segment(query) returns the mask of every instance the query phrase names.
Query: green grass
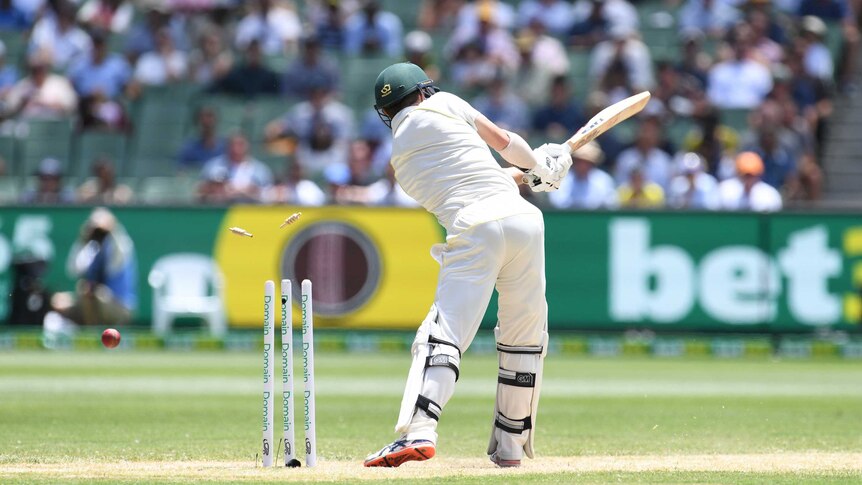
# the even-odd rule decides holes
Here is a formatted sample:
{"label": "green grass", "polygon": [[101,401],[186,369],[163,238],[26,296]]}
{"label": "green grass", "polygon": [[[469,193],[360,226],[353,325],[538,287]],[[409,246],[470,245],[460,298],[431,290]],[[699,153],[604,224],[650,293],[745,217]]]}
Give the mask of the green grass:
{"label": "green grass", "polygon": [[[58,477],[51,474],[52,464],[80,464],[84,476],[62,476],[62,483],[170,482],[186,480],[185,476],[170,477],[85,474],[89,464],[212,461],[237,463],[236,467],[253,468],[260,438],[262,371],[258,353],[95,352],[91,353],[0,352],[0,483],[57,483]],[[536,445],[541,456],[561,457],[654,456],[660,461],[669,457],[708,454],[861,453],[862,445],[862,363],[843,361],[751,361],[631,359],[577,359],[552,356],[547,361]],[[390,440],[409,361],[407,355],[317,354],[317,425],[320,457],[326,462],[355,463]],[[803,483],[859,483],[862,463],[848,469],[778,470],[627,470],[557,470],[549,474],[533,468],[517,475],[518,483]],[[496,359],[491,356],[467,356],[462,365],[462,377],[440,423],[439,460],[484,457],[493,407]],[[290,477],[288,471],[274,476],[259,470],[253,475],[228,478],[205,474],[187,481],[268,481]],[[484,483],[489,477],[469,474],[437,478],[443,483]],[[306,479],[345,480],[339,475],[306,476]],[[34,466],[32,473],[13,470],[21,464]],[[400,469],[374,479],[402,477]],[[280,430],[280,404],[276,402],[276,430]],[[409,468],[412,477],[421,476],[421,465]]]}

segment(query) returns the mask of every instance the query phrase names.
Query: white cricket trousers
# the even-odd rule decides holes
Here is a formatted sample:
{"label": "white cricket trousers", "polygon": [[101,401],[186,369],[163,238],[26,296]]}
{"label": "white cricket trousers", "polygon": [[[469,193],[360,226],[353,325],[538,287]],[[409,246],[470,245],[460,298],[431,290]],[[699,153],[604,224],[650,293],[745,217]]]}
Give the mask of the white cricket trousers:
{"label": "white cricket trousers", "polygon": [[[469,347],[477,332],[495,287],[498,292],[498,308],[499,342],[511,346],[541,346],[547,326],[547,304],[545,298],[544,224],[541,212],[524,201],[525,208],[517,214],[461,228],[455,223],[456,233],[447,237],[447,244],[436,246],[431,252],[441,265],[435,302],[438,313],[437,320],[443,339],[458,346],[462,353]],[[442,409],[454,392],[454,374],[447,368],[431,367],[426,369],[422,395],[436,397]],[[436,421],[417,411],[413,416],[407,434],[407,439],[428,439],[436,442]]]}

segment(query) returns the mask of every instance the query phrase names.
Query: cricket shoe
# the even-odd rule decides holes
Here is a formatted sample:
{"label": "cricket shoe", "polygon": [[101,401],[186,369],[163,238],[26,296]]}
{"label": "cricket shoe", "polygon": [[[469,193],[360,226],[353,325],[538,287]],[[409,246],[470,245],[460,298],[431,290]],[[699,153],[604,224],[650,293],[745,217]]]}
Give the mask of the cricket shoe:
{"label": "cricket shoe", "polygon": [[515,460],[509,460],[500,458],[496,453],[489,455],[490,460],[500,468],[512,468],[521,466],[521,459]]}
{"label": "cricket shoe", "polygon": [[364,462],[364,467],[397,467],[408,461],[422,461],[427,460],[435,456],[435,444],[431,441],[422,439],[412,440],[400,439],[384,447],[379,451],[368,456]]}

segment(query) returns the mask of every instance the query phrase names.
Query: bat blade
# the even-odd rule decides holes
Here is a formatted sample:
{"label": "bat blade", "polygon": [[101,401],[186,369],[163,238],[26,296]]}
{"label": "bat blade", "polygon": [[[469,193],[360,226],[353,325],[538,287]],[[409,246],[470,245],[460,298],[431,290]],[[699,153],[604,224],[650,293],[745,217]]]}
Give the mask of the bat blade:
{"label": "bat blade", "polygon": [[605,108],[588,121],[589,122],[570,138],[566,142],[569,146],[572,152],[585,145],[614,126],[631,117],[640,112],[646,106],[650,99],[651,95],[648,91],[645,91],[625,99]]}

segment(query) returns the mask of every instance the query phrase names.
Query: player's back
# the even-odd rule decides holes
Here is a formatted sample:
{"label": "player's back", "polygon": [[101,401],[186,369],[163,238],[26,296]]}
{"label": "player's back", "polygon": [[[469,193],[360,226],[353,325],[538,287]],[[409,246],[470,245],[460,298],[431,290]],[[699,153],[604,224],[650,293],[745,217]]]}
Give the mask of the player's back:
{"label": "player's back", "polygon": [[439,92],[416,106],[403,109],[393,118],[393,149],[391,161],[398,181],[406,193],[435,215],[443,226],[449,230],[459,210],[476,202],[496,196],[505,205],[519,206],[523,203],[515,183],[497,163],[489,148],[476,131],[475,118],[480,114],[465,101],[451,93]]}

